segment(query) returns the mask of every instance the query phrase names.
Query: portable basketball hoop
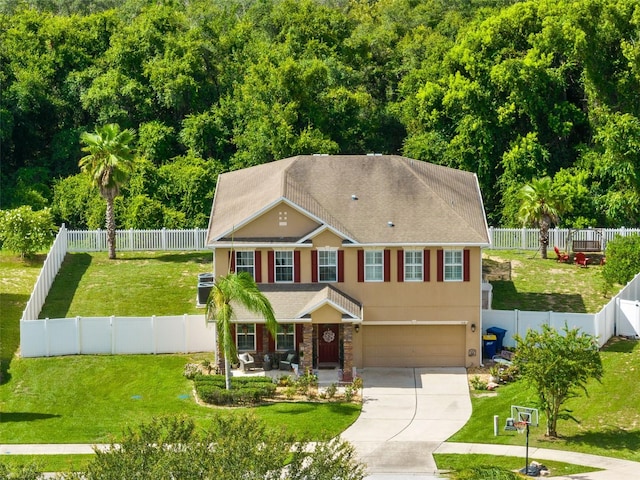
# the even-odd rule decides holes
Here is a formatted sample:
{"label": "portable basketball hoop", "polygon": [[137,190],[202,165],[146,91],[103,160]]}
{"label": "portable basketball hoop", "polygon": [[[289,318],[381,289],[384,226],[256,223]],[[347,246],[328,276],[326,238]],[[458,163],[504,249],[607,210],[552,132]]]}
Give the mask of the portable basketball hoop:
{"label": "portable basketball hoop", "polygon": [[529,426],[538,426],[538,421],[539,417],[538,413],[538,409],[534,408],[518,406],[511,406],[511,417],[513,421],[513,426],[518,432],[520,434],[526,433],[525,467],[520,472],[530,477],[528,462],[529,438]]}

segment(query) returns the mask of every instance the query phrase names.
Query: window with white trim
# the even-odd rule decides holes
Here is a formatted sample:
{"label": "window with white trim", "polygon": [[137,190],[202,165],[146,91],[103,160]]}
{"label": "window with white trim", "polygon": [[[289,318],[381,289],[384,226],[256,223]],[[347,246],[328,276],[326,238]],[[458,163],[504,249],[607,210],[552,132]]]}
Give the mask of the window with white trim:
{"label": "window with white trim", "polygon": [[368,282],[382,282],[384,279],[384,256],[382,250],[365,250],[364,255],[364,279]]}
{"label": "window with white trim", "polygon": [[463,281],[463,250],[444,250],[444,281]]}
{"label": "window with white trim", "polygon": [[255,279],[255,251],[236,251],[236,262],[235,267],[236,273],[247,272]]}
{"label": "window with white trim", "polygon": [[293,350],[295,349],[295,324],[278,324],[276,334],[276,350],[280,351]]}
{"label": "window with white trim", "polygon": [[275,282],[294,282],[294,256],[293,251],[274,251],[274,258]]}
{"label": "window with white trim", "polygon": [[423,250],[404,250],[404,279],[406,282],[417,281],[423,281]]}
{"label": "window with white trim", "polygon": [[236,343],[238,351],[256,351],[256,328],[255,324],[236,324]]}
{"label": "window with white trim", "polygon": [[337,250],[318,250],[318,278],[319,282],[337,282]]}

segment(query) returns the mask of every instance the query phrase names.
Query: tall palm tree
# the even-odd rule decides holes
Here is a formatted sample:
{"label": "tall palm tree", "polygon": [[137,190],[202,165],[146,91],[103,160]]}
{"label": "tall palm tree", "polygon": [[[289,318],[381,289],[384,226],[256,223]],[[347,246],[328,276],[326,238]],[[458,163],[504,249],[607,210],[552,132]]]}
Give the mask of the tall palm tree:
{"label": "tall palm tree", "polygon": [[277,323],[271,304],[264,294],[260,291],[252,276],[247,272],[227,274],[216,279],[209,296],[206,308],[206,317],[208,322],[215,322],[217,330],[217,341],[222,351],[224,357],[226,388],[230,390],[230,360],[237,355],[235,340],[231,330],[232,320],[234,316],[234,305],[239,305],[254,313],[261,315],[265,319],[266,327],[275,338]]}
{"label": "tall palm tree", "polygon": [[95,132],[82,132],[80,139],[85,146],[81,149],[88,154],[79,161],[79,165],[82,171],[88,173],[99,190],[101,195],[106,201],[106,218],[107,240],[110,259],[116,259],[115,246],[116,231],[115,226],[114,199],[119,195],[121,186],[127,181],[133,166],[133,154],[131,144],[135,135],[132,129],[121,130],[118,124],[108,124],[101,127],[96,127]]}
{"label": "tall palm tree", "polygon": [[553,223],[557,224],[560,215],[566,207],[566,200],[562,193],[553,189],[552,180],[547,176],[539,179],[533,179],[530,183],[523,186],[519,193],[521,203],[518,215],[523,224],[528,225],[534,225],[540,228],[539,240],[542,258],[547,259],[547,249],[549,242],[549,229]]}

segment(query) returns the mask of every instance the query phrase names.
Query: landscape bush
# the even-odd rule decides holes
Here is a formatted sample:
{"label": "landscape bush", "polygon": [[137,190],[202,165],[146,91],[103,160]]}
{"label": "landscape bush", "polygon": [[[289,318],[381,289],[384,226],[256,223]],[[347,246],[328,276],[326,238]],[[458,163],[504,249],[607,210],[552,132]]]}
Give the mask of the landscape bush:
{"label": "landscape bush", "polygon": [[610,285],[617,284],[624,285],[634,278],[634,277],[640,270],[640,235],[632,235],[624,237],[618,235],[612,240],[608,242],[606,249],[606,262],[603,267],[602,274],[606,283]]}
{"label": "landscape bush", "polygon": [[205,403],[216,405],[248,405],[260,403],[265,399],[274,397],[276,390],[276,385],[267,377],[240,377],[231,379],[231,389],[226,391],[225,384],[225,377],[222,375],[208,375],[196,374],[193,378],[197,395]]}

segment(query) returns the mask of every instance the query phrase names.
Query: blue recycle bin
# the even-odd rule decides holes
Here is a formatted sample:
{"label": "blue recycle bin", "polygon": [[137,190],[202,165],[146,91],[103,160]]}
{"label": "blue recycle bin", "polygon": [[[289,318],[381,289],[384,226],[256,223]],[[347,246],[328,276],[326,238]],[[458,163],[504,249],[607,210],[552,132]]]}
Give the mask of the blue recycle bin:
{"label": "blue recycle bin", "polygon": [[487,329],[487,334],[491,334],[496,336],[497,345],[496,346],[496,352],[499,352],[498,353],[503,350],[503,344],[505,335],[507,331],[507,330],[497,327],[492,327]]}
{"label": "blue recycle bin", "polygon": [[489,334],[487,335],[483,335],[483,358],[491,359],[492,357],[496,355],[496,351],[497,343],[496,336],[493,334]]}

